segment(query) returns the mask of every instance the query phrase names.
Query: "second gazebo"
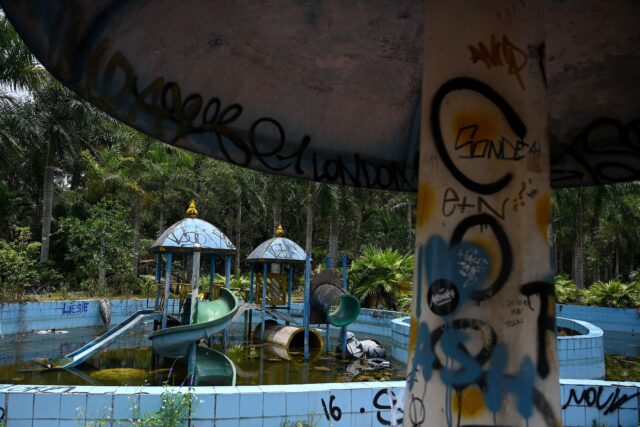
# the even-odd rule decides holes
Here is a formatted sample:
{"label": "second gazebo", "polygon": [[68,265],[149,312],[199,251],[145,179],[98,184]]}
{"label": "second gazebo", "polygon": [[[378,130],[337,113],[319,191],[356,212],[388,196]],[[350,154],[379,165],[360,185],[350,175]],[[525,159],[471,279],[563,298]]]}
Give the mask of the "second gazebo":
{"label": "second gazebo", "polygon": [[[279,225],[274,236],[259,245],[246,257],[250,264],[250,286],[249,303],[260,302],[262,309],[261,332],[261,339],[264,339],[264,331],[266,310],[268,305],[273,309],[286,309],[289,314],[291,310],[293,277],[295,266],[305,265],[305,278],[308,282],[310,268],[307,254],[299,245],[284,236],[284,229]],[[261,293],[257,299],[254,290],[255,268],[262,263],[262,280]],[[287,275],[281,274],[279,269],[285,266],[288,267]],[[249,331],[252,326],[252,312],[249,311]],[[271,274],[269,272],[271,266]]]}

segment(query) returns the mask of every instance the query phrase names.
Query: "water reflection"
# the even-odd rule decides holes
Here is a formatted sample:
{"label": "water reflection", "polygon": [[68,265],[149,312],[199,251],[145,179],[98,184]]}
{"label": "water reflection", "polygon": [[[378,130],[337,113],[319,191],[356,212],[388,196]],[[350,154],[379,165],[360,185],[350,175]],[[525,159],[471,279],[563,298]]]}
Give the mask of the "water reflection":
{"label": "water reflection", "polygon": [[[153,354],[148,337],[152,327],[148,323],[135,328],[127,335],[106,350],[95,355],[73,370],[52,370],[41,372],[19,372],[26,368],[34,368],[33,359],[60,357],[82,346],[103,332],[103,328],[77,328],[64,335],[40,334],[35,333],[4,338],[0,347],[0,383],[48,385],[123,385],[137,386],[170,384],[175,386],[188,385],[186,365],[179,360],[163,359]],[[230,327],[227,342],[223,343],[222,336],[213,339],[212,347],[227,354],[237,367],[237,385],[293,384],[335,382],[404,380],[405,376],[405,365],[392,359],[390,368],[376,371],[367,366],[341,359],[336,353],[316,352],[308,363],[304,362],[302,351],[290,350],[267,344],[245,342],[242,332],[242,324]],[[389,347],[388,339],[371,336]]]}

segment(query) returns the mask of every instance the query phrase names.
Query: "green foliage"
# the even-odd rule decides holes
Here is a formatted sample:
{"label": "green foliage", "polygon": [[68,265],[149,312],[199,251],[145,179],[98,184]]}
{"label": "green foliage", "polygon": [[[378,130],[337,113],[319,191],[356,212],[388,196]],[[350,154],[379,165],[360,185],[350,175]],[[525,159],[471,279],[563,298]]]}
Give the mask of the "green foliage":
{"label": "green foliage", "polygon": [[[248,274],[242,274],[238,275],[230,275],[230,287],[233,289],[248,289],[250,285],[250,278]],[[210,277],[209,275],[201,275],[199,278],[199,283],[200,291],[208,290]],[[216,286],[224,286],[225,282],[225,276],[220,274],[216,273],[214,283],[215,281]]]}
{"label": "green foliage", "polygon": [[558,303],[563,304],[569,304],[574,303],[578,301],[578,291],[576,285],[570,278],[567,273],[563,273],[555,276],[555,285],[556,299]]}
{"label": "green foliage", "polygon": [[382,249],[371,246],[367,246],[363,248],[361,257],[353,261],[348,273],[351,293],[360,299],[361,303],[364,307],[383,308],[394,310],[399,308],[398,301],[400,297],[405,296],[403,304],[406,308],[407,294],[411,292],[414,259],[412,255],[401,255],[397,250],[389,249]]}
{"label": "green foliage", "polygon": [[[121,278],[130,267],[133,256],[131,246],[133,232],[127,220],[127,213],[121,205],[110,201],[103,201],[89,208],[88,217],[83,220],[76,218],[66,218],[61,221],[61,231],[66,238],[67,248],[67,258],[76,264],[76,269],[83,272],[85,288],[96,295],[105,291],[107,276],[111,276],[113,284],[121,287],[124,281],[125,286],[128,281]],[[91,282],[98,283],[95,288],[91,287]]]}
{"label": "green foliage", "polygon": [[296,421],[287,421],[283,422],[281,427],[314,427],[318,424],[314,422],[301,421],[300,420]]}
{"label": "green foliage", "polygon": [[173,391],[165,388],[161,396],[161,407],[158,411],[145,414],[137,414],[132,421],[131,425],[138,427],[177,427],[185,425],[186,422],[190,420],[191,414],[195,409],[197,402],[194,394],[190,389],[186,392],[178,391]]}
{"label": "green foliage", "polygon": [[40,245],[40,243],[31,241],[31,234],[27,228],[23,227],[12,227],[16,237],[13,241],[7,242],[0,239],[0,300],[5,301],[20,301],[25,291],[37,285],[38,281],[38,275],[37,262]]}
{"label": "green foliage", "polygon": [[594,283],[587,289],[582,292],[581,302],[587,305],[603,306],[617,308],[625,308],[634,307],[640,305],[640,285],[637,283],[626,284],[619,281],[612,280],[607,282],[598,282]]}
{"label": "green foliage", "polygon": [[[189,423],[190,425],[191,415],[197,406],[198,402],[196,396],[190,388],[185,391],[174,391],[165,386],[161,398],[161,407],[159,410],[140,414],[140,406],[134,405],[132,409],[133,417],[126,421],[122,422],[118,421],[112,422],[111,417],[104,417],[95,421],[84,423],[84,427],[111,426],[109,425],[120,426],[149,427],[181,427]],[[77,414],[81,416],[84,414]]]}

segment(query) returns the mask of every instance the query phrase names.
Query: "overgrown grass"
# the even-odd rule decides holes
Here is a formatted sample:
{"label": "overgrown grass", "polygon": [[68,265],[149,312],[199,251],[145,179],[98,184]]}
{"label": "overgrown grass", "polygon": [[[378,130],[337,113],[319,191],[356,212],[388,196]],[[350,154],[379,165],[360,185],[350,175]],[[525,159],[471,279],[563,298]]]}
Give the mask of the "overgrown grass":
{"label": "overgrown grass", "polygon": [[144,414],[140,414],[140,408],[137,404],[132,409],[133,417],[127,420],[116,420],[112,421],[110,417],[105,417],[93,422],[86,422],[82,425],[86,427],[96,427],[109,425],[143,427],[181,427],[191,420],[191,416],[197,405],[197,398],[190,388],[185,392],[171,390],[166,386],[161,396],[161,408],[157,411],[148,412]]}

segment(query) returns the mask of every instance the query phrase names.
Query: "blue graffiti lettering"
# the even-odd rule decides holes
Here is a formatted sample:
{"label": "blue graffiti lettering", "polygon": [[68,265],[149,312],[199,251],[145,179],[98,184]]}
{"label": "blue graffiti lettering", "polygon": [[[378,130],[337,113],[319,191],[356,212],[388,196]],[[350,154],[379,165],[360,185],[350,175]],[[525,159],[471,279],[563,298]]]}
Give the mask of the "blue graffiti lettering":
{"label": "blue graffiti lettering", "polygon": [[486,376],[487,386],[485,394],[485,403],[488,409],[495,413],[501,409],[504,395],[510,393],[515,394],[517,401],[516,407],[519,413],[525,418],[531,417],[533,410],[533,404],[534,386],[536,373],[534,364],[528,356],[523,359],[520,365],[518,374],[514,376],[504,374],[507,364],[507,347],[503,344],[498,344],[494,349],[489,370]]}
{"label": "blue graffiti lettering", "polygon": [[448,329],[443,334],[441,339],[443,352],[452,359],[459,362],[463,366],[454,370],[444,366],[440,373],[442,382],[447,385],[459,386],[471,384],[476,381],[482,372],[481,367],[473,357],[463,348],[462,343],[468,341],[469,337],[466,333],[455,329]]}
{"label": "blue graffiti lettering", "polygon": [[[423,322],[418,327],[418,332],[416,335],[416,349],[412,362],[412,368],[407,379],[409,390],[413,390],[413,386],[417,381],[417,374],[419,370],[422,374],[422,379],[426,382],[431,378],[432,372],[432,367],[435,360],[435,356],[432,350],[432,344],[431,335],[427,323]],[[418,249],[417,275],[418,285],[416,288],[416,315],[418,319],[421,317],[422,295],[422,281],[423,267],[426,265],[425,260],[426,256],[424,247]]]}
{"label": "blue graffiti lettering", "polygon": [[88,312],[89,302],[85,301],[85,302],[77,302],[70,303],[64,302],[63,307],[57,308],[65,315],[85,313]]}

